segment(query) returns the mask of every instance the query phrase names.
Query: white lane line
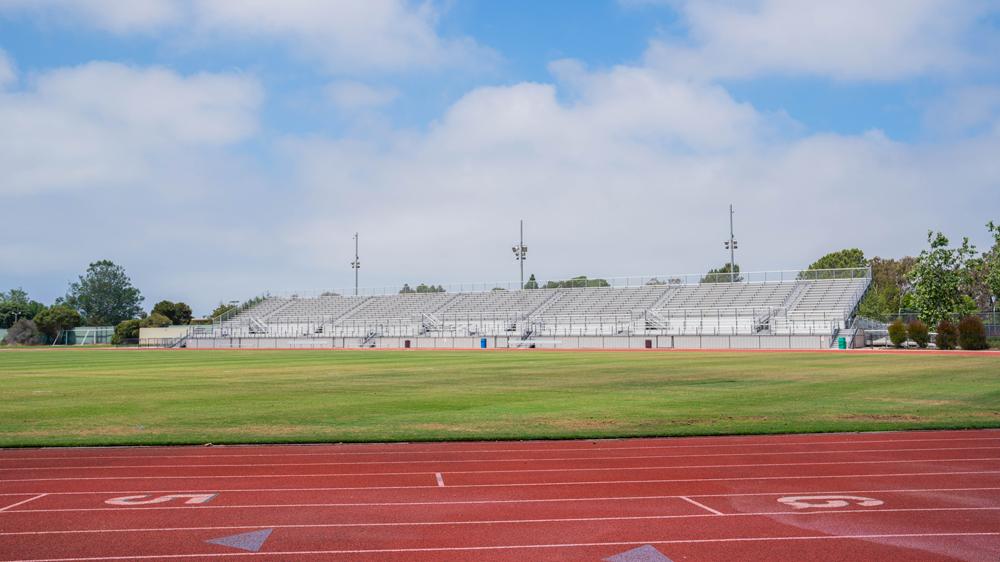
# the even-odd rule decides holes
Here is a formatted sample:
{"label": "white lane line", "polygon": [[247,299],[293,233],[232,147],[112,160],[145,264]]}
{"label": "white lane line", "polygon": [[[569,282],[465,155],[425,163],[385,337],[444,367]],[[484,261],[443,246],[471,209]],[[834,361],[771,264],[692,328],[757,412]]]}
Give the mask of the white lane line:
{"label": "white lane line", "polygon": [[[853,454],[919,452],[958,451],[997,451],[998,447],[952,447],[948,448],[878,449],[843,450],[839,451],[804,451],[764,453],[726,453],[663,455],[640,455],[597,457],[551,457],[492,459],[428,460],[372,461],[337,462],[270,463],[198,464],[104,465],[62,466],[0,467],[0,471],[37,470],[135,469],[162,468],[166,469],[193,468],[269,467],[276,466],[363,466],[367,465],[422,464],[516,463],[531,462],[605,461],[652,459],[736,457],[798,455],[824,456],[834,454]],[[923,459],[904,459],[910,461],[919,461]]]}
{"label": "white lane line", "polygon": [[958,507],[867,509],[820,511],[788,511],[721,513],[701,505],[714,513],[707,514],[685,514],[622,516],[601,516],[591,517],[489,520],[417,521],[354,523],[276,524],[221,526],[94,529],[0,532],[0,536],[18,536],[150,532],[176,532],[273,528],[297,529],[320,528],[406,527],[459,526],[484,525],[570,523],[658,520],[687,519],[729,517],[750,517],[799,516],[897,513],[950,512],[979,512],[1000,511],[1000,507]]}
{"label": "white lane line", "polygon": [[[453,474],[507,474],[567,472],[625,472],[629,471],[706,469],[791,467],[808,466],[891,464],[961,462],[1000,461],[1000,457],[982,457],[978,458],[959,458],[908,460],[844,461],[822,462],[776,463],[693,465],[674,465],[639,467],[560,468],[546,469],[478,470],[456,471],[448,471]],[[78,477],[27,478],[0,479],[0,484],[14,482],[117,480],[203,479],[296,478],[415,476],[430,474],[426,470],[415,472],[306,473],[294,474],[269,474],[203,475],[106,476]]]}
{"label": "white lane line", "polygon": [[440,488],[445,486],[442,474],[439,471],[438,473],[434,473],[436,474],[436,478],[437,484]]}
{"label": "white lane line", "polygon": [[[650,496],[620,496],[489,500],[451,500],[396,502],[359,502],[268,504],[199,505],[197,509],[270,509],[311,507],[316,508],[362,507],[387,507],[480,505],[579,502],[577,503],[614,501],[616,502],[671,499],[678,499],[682,497],[677,495],[652,495]],[[788,496],[846,494],[888,494],[942,492],[1000,491],[1000,487],[977,487],[975,488],[933,488],[858,490],[824,490],[741,493],[717,494],[689,494],[687,498],[778,497]],[[61,508],[24,509],[16,513],[87,512],[95,511],[170,510],[190,510],[191,506],[180,506],[153,505],[138,507]]]}
{"label": "white lane line", "polygon": [[10,560],[5,562],[86,562],[108,560],[120,560],[198,558],[213,558],[237,556],[285,556],[326,555],[368,555],[398,553],[449,552],[492,551],[492,550],[577,548],[611,546],[637,546],[646,544],[659,545],[682,544],[701,544],[747,542],[771,542],[794,541],[865,540],[899,538],[989,537],[1000,536],[1000,532],[953,532],[944,533],[871,534],[761,537],[740,537],[705,539],[649,540],[578,543],[529,544],[441,547],[334,550],[317,550],[305,551],[213,553],[117,556]]}
{"label": "white lane line", "polygon": [[713,514],[721,516],[725,514],[709,507],[686,496],[677,496],[681,499],[691,504],[708,511]]}
{"label": "white lane line", "polygon": [[[503,488],[599,485],[618,484],[650,484],[718,482],[791,480],[813,479],[817,480],[851,478],[893,478],[913,476],[950,476],[1000,474],[1000,469],[986,471],[956,471],[909,473],[890,473],[835,475],[810,475],[712,478],[688,479],[659,479],[547,482],[522,483],[472,484],[449,484],[448,488]],[[116,494],[181,493],[255,492],[329,491],[355,491],[421,489],[435,488],[438,486],[416,485],[404,486],[323,487],[299,488],[222,488],[187,490],[178,491],[177,489],[163,490],[83,491],[45,492],[51,495]],[[23,492],[12,495],[25,495],[36,492]]]}
{"label": "white lane line", "polygon": [[[890,443],[898,444],[905,443],[987,441],[1000,441],[999,437],[970,437],[872,440],[821,441],[781,443],[777,442],[752,443],[686,444],[609,447],[522,448],[500,449],[404,450],[406,445],[400,444],[398,450],[378,451],[339,451],[300,453],[268,453],[234,454],[225,453],[181,455],[137,455],[35,456],[12,456],[0,457],[0,461],[7,460],[19,461],[83,459],[138,459],[161,458],[177,459],[194,458],[228,458],[273,457],[282,458],[302,456],[333,456],[427,454],[512,453],[583,451],[591,452],[621,450],[657,450],[662,449],[673,450],[693,448],[742,448],[775,447],[838,445],[860,445]],[[290,447],[287,445],[249,446],[239,445],[225,446],[226,447],[271,448]],[[322,445],[295,445],[292,447],[318,447]],[[122,447],[121,449],[144,450],[140,447]],[[748,441],[759,436],[747,436]],[[673,438],[681,441],[686,438]],[[605,440],[611,443],[618,440]]]}
{"label": "white lane line", "polygon": [[18,506],[23,505],[35,500],[39,499],[49,494],[46,493],[41,493],[25,500],[12,504],[2,508],[0,508],[0,512],[4,512]]}

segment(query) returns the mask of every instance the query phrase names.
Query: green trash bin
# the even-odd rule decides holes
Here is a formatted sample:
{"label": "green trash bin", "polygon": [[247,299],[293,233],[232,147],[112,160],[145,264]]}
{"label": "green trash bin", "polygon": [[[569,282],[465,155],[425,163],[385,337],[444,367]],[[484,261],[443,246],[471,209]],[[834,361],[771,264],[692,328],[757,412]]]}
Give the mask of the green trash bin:
{"label": "green trash bin", "polygon": [[845,337],[839,337],[838,340],[838,349],[842,350],[846,350],[847,348],[847,342]]}

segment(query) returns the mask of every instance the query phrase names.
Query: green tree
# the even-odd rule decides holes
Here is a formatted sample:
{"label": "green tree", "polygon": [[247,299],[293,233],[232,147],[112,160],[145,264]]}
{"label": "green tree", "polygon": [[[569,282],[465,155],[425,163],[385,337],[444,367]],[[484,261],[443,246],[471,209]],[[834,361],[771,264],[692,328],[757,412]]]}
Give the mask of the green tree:
{"label": "green tree", "polygon": [[80,314],[75,310],[65,305],[55,305],[42,311],[34,317],[34,321],[39,330],[53,340],[56,339],[61,331],[74,328],[81,325],[82,321]]}
{"label": "green tree", "polygon": [[45,309],[44,305],[29,298],[27,292],[20,288],[15,288],[5,293],[0,290],[0,328],[10,328],[17,319],[24,318],[29,319],[33,318],[40,312]]}
{"label": "green tree", "polygon": [[545,288],[549,289],[556,288],[571,288],[594,287],[610,287],[610,284],[607,280],[598,278],[590,279],[581,275],[567,280],[557,281],[550,281],[546,283]]}
{"label": "green tree", "polygon": [[172,319],[172,322],[177,325],[188,325],[191,323],[193,316],[193,312],[190,306],[182,302],[175,303],[175,315]]}
{"label": "green tree", "polygon": [[992,305],[993,293],[989,283],[989,277],[992,269],[990,252],[986,252],[980,257],[973,257],[967,261],[963,277],[963,285],[961,289],[963,296],[967,297],[974,305],[975,310],[991,311]]}
{"label": "green tree", "polygon": [[886,321],[893,316],[904,310],[904,297],[913,289],[907,276],[917,261],[912,257],[904,257],[897,260],[875,257],[868,261],[872,272],[871,286],[859,305],[859,314],[864,317],[882,321]]}
{"label": "green tree", "polygon": [[157,303],[153,308],[151,314],[160,314],[170,319],[172,325],[187,325],[191,323],[192,315],[192,310],[188,305],[182,302],[175,303],[167,300],[164,300]]}
{"label": "green tree", "polygon": [[966,281],[966,262],[974,255],[975,249],[969,242],[967,238],[963,239],[962,247],[949,248],[949,240],[941,233],[928,232],[929,250],[922,251],[908,277],[913,286],[912,304],[922,320],[930,324],[935,324],[948,315],[962,310],[967,303],[963,297],[961,290]]}
{"label": "green tree", "polygon": [[445,289],[441,286],[428,285],[423,283],[419,284],[415,289],[411,288],[409,285],[404,283],[403,288],[399,292],[400,294],[421,293],[432,293],[445,292]]}
{"label": "green tree", "polygon": [[699,281],[702,283],[714,283],[737,282],[743,281],[743,277],[740,274],[740,267],[737,263],[731,270],[731,264],[727,263],[718,269],[712,269]]}
{"label": "green tree", "polygon": [[133,286],[123,267],[115,264],[109,260],[102,260],[90,264],[85,274],[79,277],[78,281],[70,284],[64,303],[79,311],[89,325],[114,325],[126,320],[138,317],[142,312],[141,304],[144,299],[138,289]]}
{"label": "green tree", "polygon": [[528,281],[524,285],[524,289],[538,289],[539,287],[538,283],[534,274],[530,274]]}
{"label": "green tree", "polygon": [[[856,248],[842,250],[824,255],[808,267],[806,271],[819,270],[855,269],[868,267],[868,263],[864,256],[863,250]],[[799,278],[816,279],[824,279],[848,277],[852,276],[852,272],[825,271],[811,274],[800,274]]]}
{"label": "green tree", "polygon": [[171,320],[166,316],[159,313],[155,312],[147,317],[139,321],[139,327],[167,327],[172,324]]}
{"label": "green tree", "polygon": [[994,238],[994,244],[989,252],[984,255],[984,260],[988,269],[986,276],[986,283],[989,288],[993,298],[1000,301],[1000,225],[996,225],[991,220],[986,226]]}
{"label": "green tree", "polygon": [[216,318],[236,309],[237,307],[234,305],[220,302],[217,307],[213,310],[211,314],[211,318]]}
{"label": "green tree", "polygon": [[117,345],[125,344],[127,340],[134,340],[139,338],[140,322],[137,318],[123,321],[116,325],[112,339],[112,344]]}

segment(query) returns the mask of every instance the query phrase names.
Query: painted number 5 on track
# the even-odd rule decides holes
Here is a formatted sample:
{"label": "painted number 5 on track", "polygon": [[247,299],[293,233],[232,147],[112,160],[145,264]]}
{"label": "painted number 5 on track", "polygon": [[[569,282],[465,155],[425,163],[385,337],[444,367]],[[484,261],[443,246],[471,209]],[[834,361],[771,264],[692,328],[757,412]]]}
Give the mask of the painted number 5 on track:
{"label": "painted number 5 on track", "polygon": [[219,494],[176,494],[157,496],[151,496],[147,494],[118,497],[106,500],[106,504],[117,506],[131,506],[159,504],[175,501],[184,500],[184,504],[194,505],[207,503]]}

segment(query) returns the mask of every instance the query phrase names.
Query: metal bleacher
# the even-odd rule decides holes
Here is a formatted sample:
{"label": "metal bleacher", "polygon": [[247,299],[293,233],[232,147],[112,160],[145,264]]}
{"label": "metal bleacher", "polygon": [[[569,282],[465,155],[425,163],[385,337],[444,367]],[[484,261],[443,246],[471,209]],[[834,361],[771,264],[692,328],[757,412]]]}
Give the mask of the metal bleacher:
{"label": "metal bleacher", "polygon": [[325,293],[315,297],[291,296],[268,296],[258,303],[216,320],[211,330],[201,330],[197,337],[363,337],[393,336],[582,335],[829,335],[846,326],[870,282],[869,269],[741,274],[742,278],[723,282],[706,282],[697,276],[669,277],[670,283],[653,278],[623,286],[601,281],[604,286],[525,289],[491,289],[353,296]]}

